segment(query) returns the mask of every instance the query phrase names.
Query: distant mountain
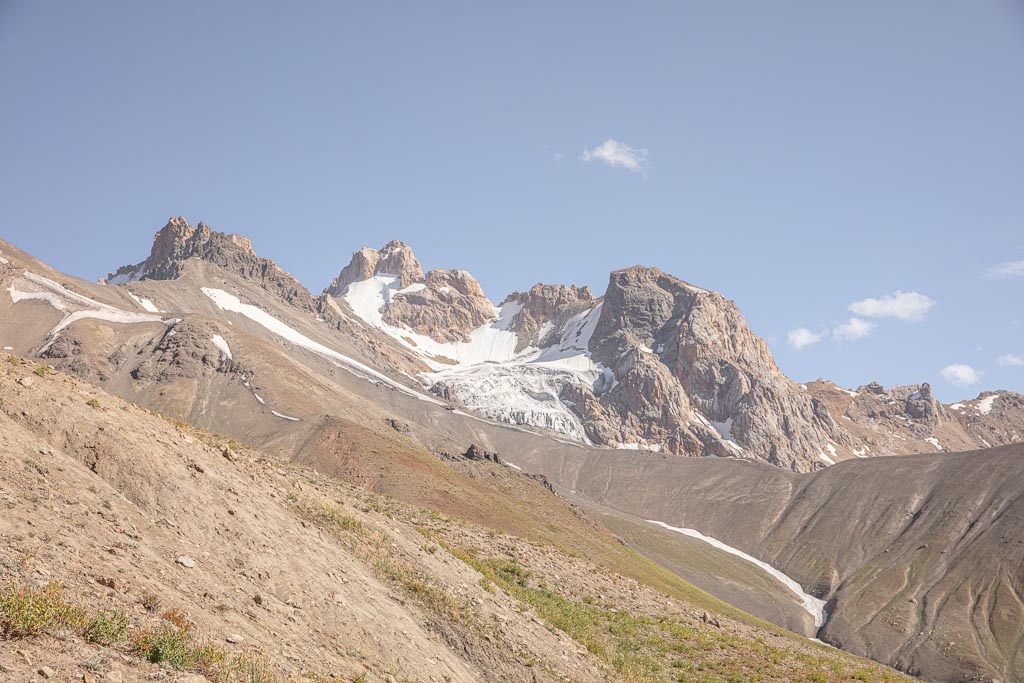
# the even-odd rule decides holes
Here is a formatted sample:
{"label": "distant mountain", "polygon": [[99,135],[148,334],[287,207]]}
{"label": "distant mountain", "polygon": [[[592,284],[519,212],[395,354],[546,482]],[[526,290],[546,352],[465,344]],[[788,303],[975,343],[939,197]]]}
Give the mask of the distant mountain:
{"label": "distant mountain", "polygon": [[[596,298],[587,287],[539,284],[493,303],[468,271],[442,269],[424,272],[410,247],[398,241],[356,251],[331,285],[317,298],[271,260],[256,255],[248,238],[216,232],[201,222],[195,228],[178,216],[157,232],[150,256],[136,265],[122,267],[102,281],[129,290],[142,290],[157,282],[178,283],[160,288],[165,308],[184,321],[181,331],[210,324],[189,319],[218,300],[194,297],[215,284],[210,278],[246,291],[246,302],[265,310],[286,304],[287,318],[301,311],[316,318],[322,333],[342,337],[351,358],[411,390],[430,393],[453,408],[581,443],[624,449],[640,449],[690,457],[733,457],[759,460],[797,471],[812,471],[849,458],[973,449],[1020,442],[1024,436],[1024,397],[1008,391],[985,392],[973,400],[944,405],[935,400],[927,383],[887,390],[873,383],[850,392],[823,380],[801,385],[781,374],[766,343],[750,329],[736,305],[722,296],[651,268],[636,266],[611,273],[605,293]],[[111,367],[112,358],[95,358],[92,368],[70,335],[57,333],[35,345],[36,352],[52,359],[74,357],[80,375],[129,373],[135,378],[167,376],[158,359],[141,360],[139,368]],[[158,344],[158,351],[179,358],[188,334]],[[15,281],[12,297],[39,288],[24,275]],[[132,316],[139,297],[133,297],[125,315]]]}
{"label": "distant mountain", "polygon": [[423,271],[409,247],[395,240],[379,250],[363,247],[324,293],[349,308],[366,324],[385,333],[430,368],[419,375],[434,393],[491,419],[544,429],[584,443],[685,455],[754,458],[798,471],[807,471],[853,457],[969,449],[1019,442],[1024,432],[1024,398],[1009,392],[989,392],[972,401],[945,406],[935,401],[927,384],[884,390],[875,383],[851,393],[824,382],[801,386],[780,373],[765,342],[751,331],[734,302],[651,268],[634,267],[612,273],[604,296],[596,299],[586,287],[541,284],[507,296],[498,307],[486,297],[476,280],[464,271]]}

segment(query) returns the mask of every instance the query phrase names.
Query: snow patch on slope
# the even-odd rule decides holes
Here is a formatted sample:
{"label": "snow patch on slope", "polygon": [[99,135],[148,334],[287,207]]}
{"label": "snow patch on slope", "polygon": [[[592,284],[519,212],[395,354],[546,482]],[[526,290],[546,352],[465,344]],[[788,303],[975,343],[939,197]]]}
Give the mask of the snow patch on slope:
{"label": "snow patch on slope", "polygon": [[151,322],[160,322],[173,325],[177,320],[164,321],[160,316],[156,315],[124,311],[113,306],[96,301],[67,289],[56,282],[30,272],[26,272],[13,280],[8,290],[14,303],[26,300],[40,300],[48,303],[64,315],[60,322],[48,333],[49,341],[42,350],[48,348],[58,337],[60,332],[78,320],[90,318],[120,324],[127,324]]}
{"label": "snow patch on slope", "polygon": [[723,422],[717,422],[712,420],[708,420],[708,424],[719,434],[725,444],[732,449],[738,452],[743,452],[743,448],[737,443],[732,433],[733,418],[729,417]]}
{"label": "snow patch on slope", "polygon": [[694,529],[675,527],[656,520],[647,520],[648,522],[704,542],[727,553],[737,556],[757,566],[783,584],[799,598],[803,607],[813,617],[816,629],[823,626],[827,616],[825,610],[826,601],[805,592],[800,584],[790,577],[771,565],[725,543],[715,538],[705,535]]}
{"label": "snow patch on slope", "polygon": [[443,402],[410,389],[368,366],[310,339],[256,306],[242,303],[238,297],[219,289],[203,287],[201,291],[221,309],[241,314],[289,342],[320,356],[358,376],[373,382],[381,382],[409,396],[438,405],[445,405]]}
{"label": "snow patch on slope", "polygon": [[145,310],[152,313],[158,313],[162,312],[154,305],[150,299],[142,298],[137,296],[129,291],[128,294],[134,300]]}
{"label": "snow patch on slope", "polygon": [[222,354],[222,355],[228,359],[233,359],[233,355],[227,342],[221,335],[213,335],[211,340],[214,345]]}
{"label": "snow patch on slope", "polygon": [[998,393],[992,395],[988,396],[981,400],[976,407],[978,413],[983,415],[991,413],[995,399],[999,397]]}
{"label": "snow patch on slope", "polygon": [[399,289],[399,278],[391,275],[377,275],[371,278],[348,285],[343,297],[359,318],[392,337],[421,357],[427,365],[436,371],[449,367],[449,363],[439,362],[434,358],[445,358],[460,364],[477,364],[487,362],[504,362],[514,357],[517,340],[515,333],[508,330],[513,318],[521,309],[521,305],[512,302],[495,309],[496,320],[473,331],[469,342],[440,343],[428,336],[417,333],[409,329],[392,326],[383,320],[383,308],[391,301],[395,294],[408,292],[413,285],[403,290]]}

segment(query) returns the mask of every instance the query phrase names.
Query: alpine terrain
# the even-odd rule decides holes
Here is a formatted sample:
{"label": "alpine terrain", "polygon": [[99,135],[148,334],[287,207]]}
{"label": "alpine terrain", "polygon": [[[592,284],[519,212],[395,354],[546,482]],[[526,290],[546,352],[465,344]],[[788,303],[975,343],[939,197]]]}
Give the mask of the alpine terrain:
{"label": "alpine terrain", "polygon": [[175,217],[156,233],[150,255],[93,283],[67,275],[0,239],[0,468],[0,580],[0,672],[12,680],[348,680],[967,681],[1024,682],[1024,395],[996,389],[946,405],[934,399],[930,385],[841,387],[825,379],[801,383],[785,376],[736,305],[721,295],[653,268],[634,266],[611,272],[603,293],[571,284],[538,284],[493,300],[464,269],[423,270],[411,247],[399,241],[356,250],[324,291],[316,295],[241,238]]}

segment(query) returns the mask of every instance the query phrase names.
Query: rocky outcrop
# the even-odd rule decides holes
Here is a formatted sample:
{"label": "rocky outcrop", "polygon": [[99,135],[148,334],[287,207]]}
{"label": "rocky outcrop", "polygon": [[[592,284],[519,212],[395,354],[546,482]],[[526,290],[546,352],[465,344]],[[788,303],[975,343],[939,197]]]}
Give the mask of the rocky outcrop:
{"label": "rocky outcrop", "polygon": [[[634,267],[612,273],[591,347],[595,359],[614,370],[618,384],[601,402],[618,402],[617,410],[630,416],[638,435],[656,433],[666,437],[664,450],[689,455],[717,454],[722,440],[731,453],[756,457],[791,469],[811,469],[821,453],[852,442],[848,433],[833,420],[825,404],[812,398],[779,371],[765,342],[750,330],[735,304],[718,294],[699,288],[652,268]],[[660,373],[654,360],[668,370]],[[705,438],[714,431],[718,437]]]}
{"label": "rocky outcrop", "polygon": [[350,263],[344,267],[325,292],[336,297],[342,296],[349,284],[366,280],[376,275],[392,275],[399,278],[400,287],[404,288],[414,283],[422,281],[424,276],[422,269],[411,248],[397,240],[392,240],[379,250],[365,247],[353,253]]}
{"label": "rocky outcrop", "polygon": [[225,356],[212,341],[212,337],[221,330],[204,321],[188,319],[178,323],[157,340],[131,372],[132,378],[137,381],[155,381],[164,382],[185,379],[194,379],[217,372],[240,374],[241,368],[238,362]]}
{"label": "rocky outcrop", "polygon": [[394,328],[407,329],[441,343],[469,342],[469,333],[497,317],[495,307],[485,294],[478,281],[465,270],[436,269],[425,273],[410,247],[394,239],[379,250],[365,247],[354,253],[350,262],[323,294],[332,297],[344,297],[352,284],[380,276],[390,278],[380,283],[384,295],[380,311],[383,322]]}
{"label": "rocky outcrop", "polygon": [[473,443],[468,448],[463,455],[464,458],[471,460],[491,462],[497,464],[503,464],[497,453],[488,451]]}
{"label": "rocky outcrop", "polygon": [[512,327],[519,337],[518,350],[530,345],[541,347],[553,343],[566,320],[573,315],[593,306],[594,297],[588,286],[580,287],[573,285],[550,285],[538,283],[525,292],[515,292],[507,296],[502,305],[512,303],[521,307],[514,319]]}
{"label": "rocky outcrop", "polygon": [[410,286],[396,292],[386,306],[383,317],[385,322],[396,327],[405,327],[442,343],[459,341],[466,342],[473,330],[495,319],[495,309],[477,281],[467,271],[438,269],[427,273],[420,287]]}
{"label": "rocky outcrop", "polygon": [[107,275],[106,283],[119,284],[147,279],[152,280],[172,280],[180,277],[189,259],[199,259],[223,268],[232,273],[258,283],[261,287],[291,304],[310,310],[314,307],[313,298],[297,280],[271,260],[257,256],[249,239],[238,235],[216,232],[203,222],[193,227],[182,217],[172,217],[165,226],[156,233],[150,256],[139,264],[123,267]]}
{"label": "rocky outcrop", "polygon": [[888,389],[875,381],[854,390],[842,389],[831,382],[819,379],[806,385],[810,394],[818,400],[827,404],[831,413],[840,417],[854,439],[853,453],[858,456],[903,454],[966,450],[1021,442],[1024,438],[1024,396],[1011,392],[985,392],[972,400],[945,405],[935,399],[928,383],[895,386]]}

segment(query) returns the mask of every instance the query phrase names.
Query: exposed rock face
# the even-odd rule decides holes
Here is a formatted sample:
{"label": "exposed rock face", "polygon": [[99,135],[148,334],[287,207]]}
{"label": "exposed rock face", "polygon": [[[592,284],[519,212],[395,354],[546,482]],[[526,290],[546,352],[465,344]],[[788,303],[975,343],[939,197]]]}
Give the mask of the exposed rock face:
{"label": "exposed rock face", "polygon": [[593,305],[594,297],[588,286],[580,287],[573,285],[550,285],[538,283],[525,292],[514,292],[507,297],[503,303],[514,303],[522,306],[512,325],[519,338],[518,350],[530,345],[542,347],[553,342],[567,318]]}
{"label": "exposed rock face", "polygon": [[421,287],[410,287],[405,291],[396,292],[386,306],[383,320],[394,327],[405,327],[441,342],[468,341],[470,332],[494,319],[495,309],[477,281],[466,271],[438,269],[427,273]]}
{"label": "exposed rock face", "polygon": [[241,368],[237,362],[228,358],[212,343],[211,339],[219,330],[206,322],[196,320],[184,320],[168,330],[155,344],[152,349],[131,372],[133,379],[165,382],[186,378],[197,378],[215,372],[236,372]]}
{"label": "exposed rock face", "polygon": [[410,247],[395,239],[379,250],[365,247],[354,253],[350,262],[324,292],[327,296],[342,297],[348,292],[349,286],[379,276],[392,279],[380,282],[383,302],[380,311],[382,319],[389,326],[400,329],[407,329],[442,343],[467,342],[472,331],[496,318],[495,306],[486,296],[478,281],[465,270],[438,269],[425,273]]}
{"label": "exposed rock face", "polygon": [[298,281],[272,261],[255,255],[250,239],[238,235],[215,232],[202,221],[194,228],[182,217],[172,217],[164,227],[156,233],[150,256],[144,261],[133,266],[124,266],[105,278],[110,285],[146,279],[157,280],[173,280],[181,275],[187,261],[196,258],[211,263],[250,280],[258,282],[260,286],[288,302],[308,309],[313,306],[312,297]]}
{"label": "exposed rock face", "polygon": [[416,282],[422,282],[424,275],[421,266],[410,248],[399,240],[392,240],[379,250],[365,247],[353,253],[350,263],[342,269],[339,275],[325,291],[335,297],[341,296],[350,283],[366,280],[376,275],[393,275],[399,277],[400,287],[404,288]]}
{"label": "exposed rock face", "polygon": [[941,451],[959,451],[1021,442],[1024,438],[1024,397],[1012,392],[985,392],[973,400],[944,405],[935,400],[927,383],[886,388],[874,381],[853,391],[842,389],[828,381],[818,380],[807,385],[810,395],[827,404],[832,414],[839,416],[856,441],[852,451],[859,456],[901,454]]}
{"label": "exposed rock face", "polygon": [[[850,443],[850,435],[833,420],[824,404],[808,396],[797,384],[784,377],[778,369],[765,342],[751,332],[735,304],[716,293],[703,290],[651,268],[634,267],[612,273],[591,347],[595,359],[614,369],[619,384],[602,402],[618,402],[620,412],[629,415],[640,435],[658,434],[668,451],[690,455],[716,454],[718,438],[706,438],[713,429],[736,455],[738,445],[745,456],[754,456],[785,467],[808,470],[821,452]],[[669,373],[660,372],[659,362]]]}

